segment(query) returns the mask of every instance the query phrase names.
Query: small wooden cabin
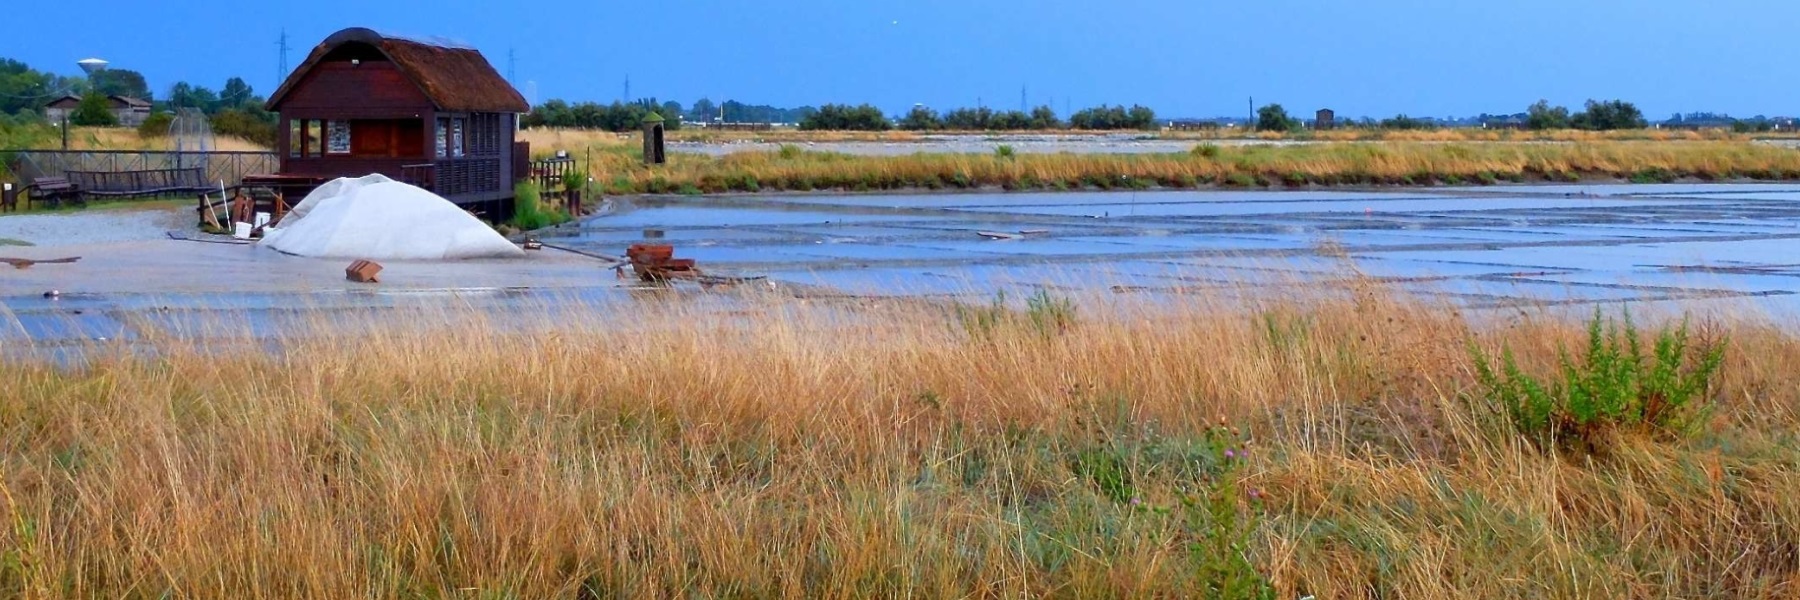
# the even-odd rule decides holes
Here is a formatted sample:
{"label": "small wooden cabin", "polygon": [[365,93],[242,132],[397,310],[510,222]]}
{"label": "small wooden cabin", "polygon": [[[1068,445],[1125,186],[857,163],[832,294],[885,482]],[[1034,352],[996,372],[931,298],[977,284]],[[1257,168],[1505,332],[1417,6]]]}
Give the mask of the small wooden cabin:
{"label": "small wooden cabin", "polygon": [[[128,96],[111,95],[106,97],[107,107],[114,115],[120,126],[127,127],[136,127],[142,124],[152,112],[152,103]],[[79,107],[82,100],[80,96],[69,95],[56,99],[45,105],[45,113],[48,120],[54,123],[63,121],[71,117]]]}
{"label": "small wooden cabin", "polygon": [[336,33],[317,46],[270,98],[266,107],[279,115],[277,148],[280,158],[280,173],[264,180],[303,190],[338,177],[353,177],[378,173],[431,190],[441,196],[494,218],[503,218],[511,209],[514,182],[526,175],[516,166],[528,161],[529,148],[515,140],[519,115],[530,110],[526,101],[477,50],[452,44],[383,35],[369,29],[353,28]]}

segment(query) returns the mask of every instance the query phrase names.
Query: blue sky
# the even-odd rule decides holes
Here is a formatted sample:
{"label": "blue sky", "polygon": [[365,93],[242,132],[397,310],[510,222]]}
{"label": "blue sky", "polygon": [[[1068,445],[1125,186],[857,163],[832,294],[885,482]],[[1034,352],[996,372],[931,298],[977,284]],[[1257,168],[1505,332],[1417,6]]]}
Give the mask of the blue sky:
{"label": "blue sky", "polygon": [[517,83],[535,82],[536,99],[615,100],[629,75],[634,96],[653,95],[687,104],[702,96],[780,105],[872,102],[893,113],[919,102],[942,108],[977,104],[1016,109],[1024,86],[1033,105],[1144,103],[1165,116],[1245,115],[1249,97],[1303,111],[1329,106],[1348,116],[1440,116],[1519,112],[1539,97],[1576,107],[1589,97],[1634,100],[1653,119],[1678,111],[1719,111],[1740,115],[1800,115],[1800,78],[1793,73],[1793,26],[1800,22],[1800,1],[1518,0],[1503,3],[1444,0],[1089,0],[677,0],[629,5],[617,2],[514,3],[477,0],[393,1],[322,0],[257,2],[83,0],[80,13],[108,17],[72,22],[63,3],[15,2],[0,38],[0,55],[71,74],[76,60],[94,55],[145,74],[159,94],[181,79],[219,87],[225,78],[240,74],[265,95],[276,85],[278,35],[285,27],[292,41],[291,65],[331,32],[351,26],[460,39],[476,46],[505,74],[509,49],[517,54]]}

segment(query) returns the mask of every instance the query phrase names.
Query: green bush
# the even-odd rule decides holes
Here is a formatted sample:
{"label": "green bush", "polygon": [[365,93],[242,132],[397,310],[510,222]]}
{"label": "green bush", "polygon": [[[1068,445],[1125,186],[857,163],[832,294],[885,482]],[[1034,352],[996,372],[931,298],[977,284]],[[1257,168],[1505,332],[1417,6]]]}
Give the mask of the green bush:
{"label": "green bush", "polygon": [[527,181],[515,186],[515,209],[510,224],[522,230],[531,231],[560,224],[569,220],[569,216],[563,213],[560,208],[545,209],[542,205],[540,191],[535,183]]}
{"label": "green bush", "polygon": [[998,158],[1007,159],[1013,158],[1015,155],[1015,149],[1009,145],[1000,145],[996,147],[995,153]]}
{"label": "green bush", "polygon": [[1721,340],[1696,344],[1690,339],[1688,323],[1659,331],[1650,353],[1645,355],[1638,331],[1627,313],[1621,327],[1597,312],[1588,327],[1588,345],[1579,361],[1562,352],[1560,376],[1541,381],[1520,370],[1510,349],[1503,349],[1498,368],[1480,348],[1470,345],[1481,394],[1490,409],[1503,415],[1515,432],[1542,448],[1594,453],[1605,449],[1607,437],[1618,430],[1633,430],[1661,435],[1684,435],[1710,409],[1712,382],[1722,362],[1724,345]]}
{"label": "green bush", "polygon": [[1221,151],[1219,146],[1215,144],[1207,143],[1195,146],[1191,153],[1197,156],[1208,159],[1215,159],[1219,157]]}
{"label": "green bush", "polygon": [[82,97],[77,107],[69,116],[69,121],[72,125],[87,127],[109,127],[118,125],[117,117],[111,109],[107,96],[96,92],[90,92]]}
{"label": "green bush", "polygon": [[148,116],[137,128],[138,133],[141,138],[157,138],[167,136],[171,125],[174,119],[173,115],[167,112],[157,111]]}

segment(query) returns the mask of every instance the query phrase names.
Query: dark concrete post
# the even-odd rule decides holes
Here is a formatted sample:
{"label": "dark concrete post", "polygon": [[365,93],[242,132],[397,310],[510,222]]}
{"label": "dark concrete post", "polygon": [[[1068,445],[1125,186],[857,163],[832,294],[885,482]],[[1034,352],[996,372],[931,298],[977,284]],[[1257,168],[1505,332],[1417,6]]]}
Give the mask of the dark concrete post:
{"label": "dark concrete post", "polygon": [[666,160],[664,139],[665,121],[659,114],[652,112],[643,120],[643,155],[645,164],[650,165],[664,164]]}
{"label": "dark concrete post", "polygon": [[0,211],[11,211],[16,210],[17,200],[19,192],[18,186],[11,182],[0,183]]}

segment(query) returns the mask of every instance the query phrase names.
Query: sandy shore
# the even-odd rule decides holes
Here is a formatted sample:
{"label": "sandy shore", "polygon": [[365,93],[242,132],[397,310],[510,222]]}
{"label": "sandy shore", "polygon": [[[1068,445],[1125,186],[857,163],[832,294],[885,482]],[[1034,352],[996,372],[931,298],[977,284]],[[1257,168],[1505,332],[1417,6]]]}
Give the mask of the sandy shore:
{"label": "sandy shore", "polygon": [[122,209],[116,210],[54,214],[18,215],[0,216],[0,239],[22,241],[37,247],[71,246],[145,240],[164,239],[167,231],[187,228],[190,212],[180,209]]}
{"label": "sandy shore", "polygon": [[[38,264],[21,270],[0,265],[0,296],[36,296],[52,290],[65,294],[250,293],[306,292],[372,288],[344,280],[346,260],[297,257],[249,244],[212,243],[169,239],[168,231],[189,231],[184,212],[178,209],[89,212],[53,215],[0,216],[0,238],[28,242],[32,246],[0,245],[0,257],[39,260],[80,257],[72,264]],[[546,249],[522,259],[450,261],[383,261],[381,289],[454,289],[524,287],[541,288],[593,287],[617,282],[603,261]]]}

